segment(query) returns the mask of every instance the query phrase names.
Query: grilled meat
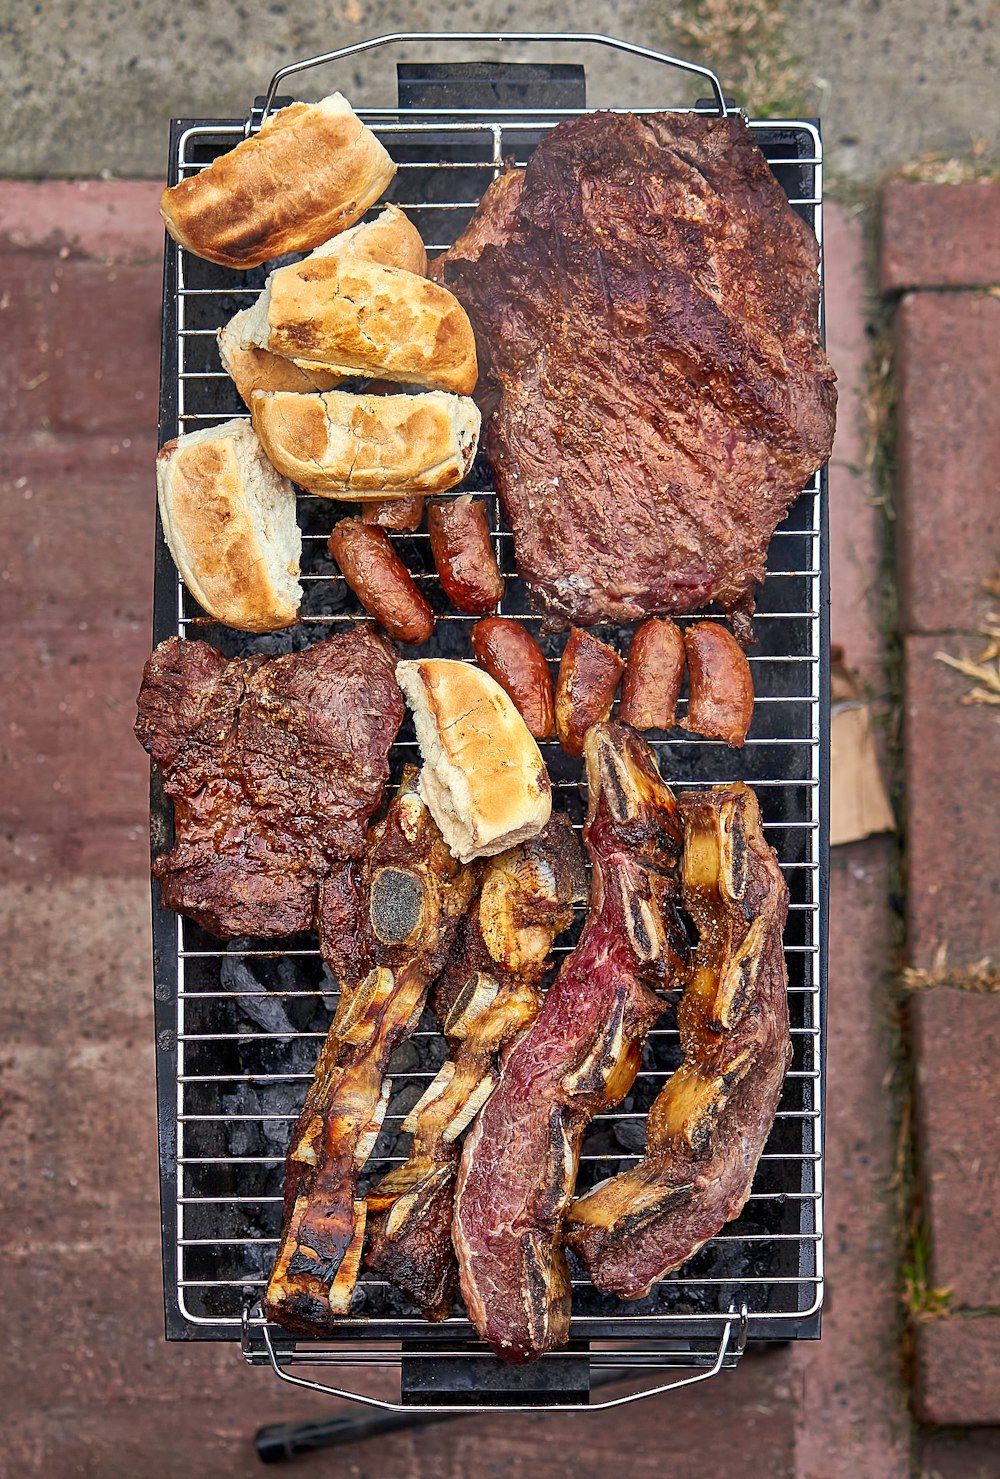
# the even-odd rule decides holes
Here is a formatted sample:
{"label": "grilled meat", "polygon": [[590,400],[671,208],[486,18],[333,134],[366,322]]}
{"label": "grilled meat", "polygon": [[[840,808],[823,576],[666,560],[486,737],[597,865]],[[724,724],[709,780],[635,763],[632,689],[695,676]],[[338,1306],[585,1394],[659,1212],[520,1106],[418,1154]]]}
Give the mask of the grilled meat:
{"label": "grilled meat", "polygon": [[410,769],[384,820],[370,832],[363,862],[342,864],[324,883],[320,911],[321,949],[342,986],[340,1000],[301,1114],[294,1129],[286,1162],[282,1235],[263,1304],[268,1317],[293,1330],[316,1336],[331,1332],[337,1315],[348,1313],[360,1262],[366,1219],[366,1202],[357,1196],[357,1179],[376,1141],[391,1087],[385,1068],[394,1049],[419,1020],[430,983],[440,971],[475,886],[475,873],[454,861],[415,787],[416,771]]}
{"label": "grilled meat", "polygon": [[540,835],[487,862],[477,899],[462,922],[456,947],[435,990],[434,1003],[452,1054],[402,1126],[415,1136],[407,1163],[391,1171],[367,1196],[369,1243],[365,1266],[384,1275],[431,1320],[443,1320],[452,1308],[457,1286],[457,1270],[451,1237],[454,1185],[459,1155],[458,1138],[496,1086],[501,1052],[534,1021],[542,1001],[538,983],[545,971],[553,939],[572,921],[573,904],[587,898],[582,852],[568,816],[556,812]]}
{"label": "grilled meat", "polygon": [[659,776],[651,749],[634,731],[602,723],[591,728],[584,746],[590,798],[584,837],[592,864],[592,904],[580,942],[561,969],[532,1028],[509,1050],[498,1085],[465,1142],[456,1191],[453,1233],[464,1300],[475,1327],[501,1357],[514,1362],[529,1361],[567,1338],[572,1290],[561,1244],[564,1217],[572,1196],[582,1135],[593,1114],[618,1103],[634,1081],[647,1032],[663,1008],[656,989],[666,987],[687,964],[688,942],[679,914],[681,826],[673,796]]}
{"label": "grilled meat", "polygon": [[403,717],[403,703],[394,679],[395,652],[388,640],[363,626],[289,656],[227,659],[206,643],[170,638],[157,647],[146,664],[138,700],[137,737],[162,771],[164,789],[174,800],[175,843],[152,864],[166,906],[188,916],[216,936],[281,936],[313,927],[319,882],[335,861],[360,854],[367,822],[380,804],[388,776],[388,753]]}
{"label": "grilled meat", "polygon": [[668,1272],[680,1266],[745,1205],[759,1158],[771,1127],[791,1056],[782,934],[789,896],[775,855],[763,837],[756,798],[746,786],[738,783],[684,795],[680,803],[684,824],[683,901],[701,933],[691,978],[677,1011],[684,1059],[654,1103],[648,1118],[646,1156],[639,1164],[600,1185],[572,1204],[566,1242],[579,1255],[595,1285],[626,1299],[641,1297]]}
{"label": "grilled meat", "polygon": [[525,169],[494,183],[463,236],[435,267],[470,313],[485,368],[479,391],[491,414],[485,443],[514,539],[518,568],[554,625],[636,620],[650,613],[689,612],[715,600],[732,616],[740,640],[749,640],[755,588],[763,579],[770,536],[808,479],[829,455],[834,427],[835,381],[817,330],[818,250],[814,235],[792,210],[743,121],[669,112],[645,116],[600,113],[560,123],[539,145]]}

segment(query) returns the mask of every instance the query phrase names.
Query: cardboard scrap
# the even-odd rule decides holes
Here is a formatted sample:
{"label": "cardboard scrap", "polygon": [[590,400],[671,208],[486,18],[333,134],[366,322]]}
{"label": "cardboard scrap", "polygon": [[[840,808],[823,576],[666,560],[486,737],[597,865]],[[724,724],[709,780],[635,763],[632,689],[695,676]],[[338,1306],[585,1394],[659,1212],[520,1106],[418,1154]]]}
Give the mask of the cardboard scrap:
{"label": "cardboard scrap", "polygon": [[869,705],[863,700],[859,686],[847,668],[838,650],[833,650],[831,668],[831,743],[830,840],[831,846],[858,840],[876,834],[894,830],[894,822],[875,749]]}

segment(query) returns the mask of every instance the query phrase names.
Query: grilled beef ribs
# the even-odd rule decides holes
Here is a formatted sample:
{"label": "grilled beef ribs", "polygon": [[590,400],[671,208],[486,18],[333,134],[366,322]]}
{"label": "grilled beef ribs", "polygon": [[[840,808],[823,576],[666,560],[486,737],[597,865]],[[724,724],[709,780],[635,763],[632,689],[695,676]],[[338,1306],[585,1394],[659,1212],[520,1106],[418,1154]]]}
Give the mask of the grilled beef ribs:
{"label": "grilled beef ribs", "polygon": [[504,1360],[528,1361],[567,1339],[572,1288],[561,1243],[564,1219],[572,1195],[583,1133],[594,1113],[619,1103],[634,1082],[646,1034],[664,1007],[657,991],[687,966],[688,943],[679,911],[681,826],[673,796],[658,774],[652,750],[636,733],[620,726],[600,723],[590,730],[584,747],[590,798],[584,838],[592,862],[592,898],[582,938],[555,980],[534,1023],[507,1054],[498,1086],[466,1139],[456,1190],[453,1235],[463,1297],[475,1328]]}
{"label": "grilled beef ribs", "polygon": [[776,1110],[791,1055],[782,935],[789,895],[774,852],[763,837],[757,800],[747,787],[738,783],[683,795],[680,804],[684,825],[683,900],[700,933],[691,978],[677,1010],[684,1059],[656,1100],[648,1116],[646,1156],[637,1164],[574,1202],[567,1225],[567,1244],[581,1257],[595,1285],[626,1299],[642,1297],[658,1279],[682,1264],[744,1207]]}
{"label": "grilled beef ribs", "polygon": [[380,804],[388,774],[388,752],[404,715],[403,702],[394,678],[396,654],[388,640],[365,626],[288,656],[227,659],[207,643],[170,638],[157,647],[146,664],[139,696],[136,734],[162,772],[164,789],[174,800],[175,843],[152,864],[166,906],[188,916],[218,937],[281,936],[313,927],[319,882],[335,861],[360,854],[367,822]]}
{"label": "grilled beef ribs", "polygon": [[792,210],[743,121],[669,112],[645,116],[600,113],[560,123],[537,148],[523,173],[499,177],[460,240],[435,266],[472,317],[484,373],[479,390],[490,415],[485,443],[514,540],[518,568],[553,625],[635,620],[648,614],[693,611],[714,600],[731,615],[740,640],[750,640],[750,617],[772,533],[810,477],[829,455],[834,427],[835,381],[817,329],[818,251],[814,235]]}
{"label": "grilled beef ribs", "polygon": [[554,813],[542,833],[487,862],[475,902],[461,922],[456,946],[434,991],[434,1006],[449,1045],[450,1057],[402,1126],[415,1137],[406,1163],[390,1172],[367,1196],[369,1243],[364,1262],[406,1295],[429,1320],[440,1321],[450,1313],[457,1287],[457,1268],[451,1238],[454,1186],[459,1156],[458,1139],[496,1086],[501,1053],[534,1021],[543,1000],[539,986],[555,936],[572,922],[574,904],[587,898],[582,850],[567,814]]}
{"label": "grilled beef ribs", "polygon": [[419,1020],[430,985],[442,968],[475,885],[475,870],[456,863],[415,787],[416,771],[410,768],[383,821],[370,831],[361,863],[347,862],[334,869],[323,884],[320,912],[320,949],[340,982],[341,996],[286,1158],[282,1236],[263,1302],[267,1315],[289,1329],[319,1336],[332,1331],[336,1317],[349,1311],[360,1262],[366,1219],[366,1202],[357,1196],[357,1181],[378,1136],[392,1084],[385,1070],[392,1052]]}

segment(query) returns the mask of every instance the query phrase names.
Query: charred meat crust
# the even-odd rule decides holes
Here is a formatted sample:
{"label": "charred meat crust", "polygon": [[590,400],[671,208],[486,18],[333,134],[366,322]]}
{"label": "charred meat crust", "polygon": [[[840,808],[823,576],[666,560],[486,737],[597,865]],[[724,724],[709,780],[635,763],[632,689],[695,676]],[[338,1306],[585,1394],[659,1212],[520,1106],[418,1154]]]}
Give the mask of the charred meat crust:
{"label": "charred meat crust", "polygon": [[459,244],[435,266],[467,309],[482,348],[479,401],[491,413],[485,443],[514,540],[518,568],[553,625],[624,621],[696,609],[715,600],[732,616],[739,639],[749,640],[755,588],[763,578],[767,545],[776,525],[831,450],[836,380],[818,337],[817,241],[791,208],[743,121],[672,113],[645,116],[600,113],[559,124],[535,150],[520,182],[489,191]]}
{"label": "charred meat crust", "polygon": [[453,1233],[463,1296],[476,1329],[506,1361],[527,1362],[567,1339],[570,1313],[570,1281],[561,1243],[564,1218],[571,1199],[583,1132],[595,1112],[620,1102],[638,1071],[644,1038],[663,1007],[657,992],[687,968],[688,946],[679,910],[681,827],[674,799],[658,774],[650,747],[630,729],[601,723],[590,730],[585,749],[591,803],[583,836],[592,862],[592,903],[580,942],[564,964],[533,1025],[506,1054],[499,1083],[465,1142],[457,1186]]}
{"label": "charred meat crust", "polygon": [[162,771],[164,790],[174,801],[175,843],[153,862],[153,874],[160,882],[163,902],[220,938],[281,936],[313,927],[319,883],[337,860],[360,854],[367,821],[380,805],[388,775],[388,753],[403,718],[403,703],[394,680],[396,653],[388,639],[362,626],[287,656],[226,659],[207,643],[171,638],[157,646],[146,664],[138,700],[137,737]]}
{"label": "charred meat crust", "polygon": [[685,834],[683,902],[701,934],[690,979],[677,1010],[684,1059],[654,1103],[648,1119],[646,1158],[578,1199],[570,1209],[566,1239],[597,1287],[626,1299],[642,1298],[663,1275],[679,1267],[743,1208],[775,1114],[792,1051],[788,1022],[787,981],[782,942],[789,895],[776,858],[762,834],[757,800],[747,786],[737,783],[684,795],[680,802]]}

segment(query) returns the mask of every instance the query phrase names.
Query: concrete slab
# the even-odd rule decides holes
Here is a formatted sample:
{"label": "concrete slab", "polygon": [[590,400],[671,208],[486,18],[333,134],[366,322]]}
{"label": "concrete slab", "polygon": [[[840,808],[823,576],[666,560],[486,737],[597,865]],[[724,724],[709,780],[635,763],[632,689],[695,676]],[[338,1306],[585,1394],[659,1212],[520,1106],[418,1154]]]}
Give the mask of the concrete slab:
{"label": "concrete slab", "polygon": [[[148,0],[84,0],[72,8],[46,0],[14,0],[6,6],[0,80],[8,111],[0,148],[0,175],[19,176],[163,175],[169,116],[242,117],[278,65],[379,34],[410,29],[453,30],[454,7],[436,0],[414,7],[392,0],[367,8],[349,0],[333,15],[324,0],[253,7],[238,2],[164,9]],[[928,150],[965,154],[977,136],[986,158],[996,158],[1000,136],[995,105],[996,33],[992,0],[947,4],[942,0],[840,0],[804,0],[799,5],[773,6],[774,24],[781,27],[784,10],[809,110],[823,115],[832,169],[850,179],[871,180]],[[461,23],[466,30],[594,30],[682,54],[691,47],[671,24],[671,9],[633,0],[578,6],[568,23],[565,8],[551,0],[476,0],[463,11]],[[620,55],[602,57],[590,67],[591,100],[600,105],[679,104],[695,95],[683,85]],[[340,86],[353,101],[391,101],[391,56],[385,53],[304,79],[300,96],[313,97]],[[486,46],[421,46],[400,58],[490,56]],[[708,52],[738,36],[742,7],[734,2],[721,22],[720,41],[713,43],[709,16]],[[767,77],[768,56],[750,58],[750,69]]]}

